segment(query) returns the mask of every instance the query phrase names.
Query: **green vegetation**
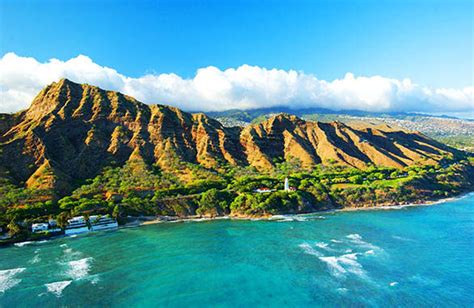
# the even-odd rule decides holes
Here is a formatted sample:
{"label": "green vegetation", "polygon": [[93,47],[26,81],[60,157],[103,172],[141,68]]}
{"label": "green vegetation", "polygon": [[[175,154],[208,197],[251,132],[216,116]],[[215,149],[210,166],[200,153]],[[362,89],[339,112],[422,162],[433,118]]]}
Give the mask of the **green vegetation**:
{"label": "green vegetation", "polygon": [[[68,196],[58,198],[53,192],[21,188],[4,181],[0,184],[0,226],[14,236],[22,236],[31,223],[55,217],[60,227],[66,226],[68,218],[78,215],[109,214],[123,223],[127,216],[141,216],[169,215],[184,217],[194,215],[213,217],[225,215],[244,216],[260,216],[289,213],[302,213],[344,207],[362,207],[420,201],[452,195],[472,188],[474,159],[459,161],[448,161],[436,166],[413,166],[400,169],[370,166],[363,170],[335,165],[325,166],[319,165],[311,170],[302,171],[299,161],[293,159],[288,162],[276,163],[276,168],[265,174],[259,173],[253,168],[247,168],[226,166],[221,170],[211,170],[193,165],[182,165],[191,176],[191,180],[186,182],[156,167],[148,167],[142,162],[136,161],[120,167],[107,167],[96,177],[79,186]],[[282,191],[285,177],[289,178],[290,186],[294,187],[294,191]],[[273,192],[258,193],[254,190],[264,187],[273,189]]]}
{"label": "green vegetation", "polygon": [[470,135],[458,135],[454,136],[432,136],[439,141],[455,148],[462,149],[470,152],[474,152],[474,136]]}

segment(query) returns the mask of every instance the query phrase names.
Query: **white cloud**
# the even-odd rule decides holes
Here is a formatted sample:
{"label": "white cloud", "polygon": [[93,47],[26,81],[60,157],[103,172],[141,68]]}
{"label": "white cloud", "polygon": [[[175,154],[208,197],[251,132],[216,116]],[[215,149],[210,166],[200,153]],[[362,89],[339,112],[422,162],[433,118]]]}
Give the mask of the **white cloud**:
{"label": "white cloud", "polygon": [[403,111],[438,112],[472,112],[474,108],[474,86],[458,89],[436,89],[419,86],[408,79],[400,80],[378,76],[366,77],[357,77],[348,72],[343,78],[332,81],[319,80],[313,75],[291,70],[267,69],[256,66],[243,65],[237,68],[231,68],[223,71],[213,66],[199,69],[193,79],[184,79],[175,74],[151,74],[136,78],[127,77],[110,68],[101,66],[93,62],[89,57],[81,55],[66,61],[54,59],[41,63],[32,58],[18,56],[13,53],[7,53],[0,60],[0,112],[12,112],[27,108],[36,94],[45,86],[64,77],[76,82],[93,84],[106,89],[119,91],[132,96],[143,102],[151,104],[156,103],[173,105],[188,110],[199,110],[208,111],[234,109],[246,109],[279,106],[286,106],[291,108],[318,107],[340,110],[354,109],[368,111]]}

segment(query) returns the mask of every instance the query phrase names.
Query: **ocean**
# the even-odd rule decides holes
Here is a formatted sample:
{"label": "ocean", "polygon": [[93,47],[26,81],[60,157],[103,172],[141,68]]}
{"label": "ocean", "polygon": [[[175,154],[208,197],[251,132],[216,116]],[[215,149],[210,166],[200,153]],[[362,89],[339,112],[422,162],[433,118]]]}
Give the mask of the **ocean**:
{"label": "ocean", "polygon": [[421,306],[452,307],[474,307],[474,193],[465,197],[431,206],[406,207],[402,209],[320,213],[311,215],[287,216],[278,221],[222,220],[195,222],[166,223],[94,233],[33,243],[23,243],[0,249],[0,307],[35,306],[106,306],[141,307],[164,306],[186,307],[203,306],[289,306],[293,307],[320,306],[417,307]]}

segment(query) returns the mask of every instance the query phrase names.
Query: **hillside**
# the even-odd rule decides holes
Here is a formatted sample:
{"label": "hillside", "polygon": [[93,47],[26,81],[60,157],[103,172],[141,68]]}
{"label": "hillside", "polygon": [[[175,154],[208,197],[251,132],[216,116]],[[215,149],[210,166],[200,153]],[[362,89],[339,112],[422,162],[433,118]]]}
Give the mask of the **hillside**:
{"label": "hillside", "polygon": [[395,112],[365,112],[354,110],[343,110],[336,112],[333,110],[317,108],[295,109],[291,109],[284,107],[267,108],[248,110],[234,110],[218,112],[210,112],[209,115],[218,120],[225,126],[239,126],[243,127],[253,123],[259,123],[279,113],[284,112],[294,114],[305,120],[312,121],[318,121],[327,123],[337,121],[350,125],[354,123],[360,122],[376,124],[386,124],[393,127],[397,127],[412,131],[418,131],[431,138],[446,144],[455,148],[470,152],[474,152],[474,120],[458,118],[447,116],[438,116],[426,114]]}
{"label": "hillside", "polygon": [[63,79],[44,88],[36,97],[28,110],[12,115],[4,115],[0,127],[0,176],[20,185],[24,183],[28,188],[51,189],[62,195],[72,190],[76,183],[95,176],[106,166],[120,166],[130,161],[138,160],[149,166],[153,166],[172,173],[185,180],[187,171],[176,171],[176,165],[184,162],[216,170],[225,165],[246,167],[251,166],[262,172],[270,171],[277,163],[299,159],[303,168],[309,169],[318,164],[336,164],[362,168],[370,164],[381,166],[401,168],[415,164],[435,164],[444,158],[462,156],[461,152],[433,140],[419,133],[393,128],[387,125],[347,125],[340,122],[325,123],[305,121],[295,116],[280,114],[262,122],[244,127],[225,127],[219,122],[203,114],[190,114],[173,107],[161,105],[146,105],[126,95],[85,84],[79,84]]}
{"label": "hillside", "polygon": [[435,141],[422,134],[382,124],[307,121],[290,114],[276,114],[258,123],[240,127],[225,127],[218,121],[202,113],[191,114],[169,106],[144,104],[126,95],[63,79],[44,88],[36,97],[28,109],[18,113],[0,115],[0,228],[8,231],[11,238],[7,242],[36,237],[30,232],[32,223],[54,218],[64,228],[68,218],[80,215],[111,215],[123,224],[139,218],[207,216],[260,217],[278,214],[303,213],[346,207],[366,207],[425,202],[474,190],[474,160],[465,153]]}

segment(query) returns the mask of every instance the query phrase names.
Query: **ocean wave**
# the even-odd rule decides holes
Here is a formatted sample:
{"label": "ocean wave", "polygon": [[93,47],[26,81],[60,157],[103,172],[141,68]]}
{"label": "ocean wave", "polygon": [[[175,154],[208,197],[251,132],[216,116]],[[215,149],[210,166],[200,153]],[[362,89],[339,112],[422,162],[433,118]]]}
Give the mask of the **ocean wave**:
{"label": "ocean wave", "polygon": [[41,240],[39,241],[27,241],[16,243],[13,245],[17,247],[22,247],[33,244],[42,244],[48,242],[48,240]]}
{"label": "ocean wave", "polygon": [[84,258],[79,260],[73,261],[68,262],[69,270],[68,268],[67,274],[72,278],[76,280],[79,279],[85,278],[89,274],[91,263],[93,259],[92,257],[87,257],[89,258]]}
{"label": "ocean wave", "polygon": [[346,288],[337,288],[337,291],[340,293],[347,293],[348,291],[348,289]]}
{"label": "ocean wave", "polygon": [[19,247],[21,247],[35,243],[32,241],[26,241],[24,242],[15,243],[14,246]]}
{"label": "ocean wave", "polygon": [[323,249],[328,247],[328,244],[324,242],[319,242],[315,244],[317,245],[316,246]]}
{"label": "ocean wave", "polygon": [[285,222],[294,222],[292,221],[303,222],[309,220],[305,217],[294,215],[282,215],[281,214],[282,218],[280,218],[276,221]]}
{"label": "ocean wave", "polygon": [[388,284],[392,287],[396,286],[397,284],[398,286],[398,282],[394,281],[396,282],[391,282]]}
{"label": "ocean wave", "polygon": [[358,234],[350,234],[346,236],[348,238],[352,240],[360,240],[363,238]]}
{"label": "ocean wave", "polygon": [[23,272],[26,268],[14,268],[16,269],[0,270],[0,294],[13,287],[21,282],[21,279],[15,278],[19,273]]}
{"label": "ocean wave", "polygon": [[344,241],[333,239],[331,239],[331,242],[336,243],[341,243]]}
{"label": "ocean wave", "polygon": [[52,282],[54,283],[45,284],[46,288],[47,288],[48,292],[53,293],[56,297],[60,297],[62,293],[62,292],[67,286],[71,284],[72,280],[65,280],[67,281]]}
{"label": "ocean wave", "polygon": [[336,276],[340,276],[346,273],[346,270],[340,265],[337,257],[333,256],[329,256],[327,257],[319,257],[320,260],[326,263],[328,267],[335,277]]}
{"label": "ocean wave", "polygon": [[331,248],[328,243],[322,242],[317,242],[315,245],[319,248],[323,250],[330,251],[335,251],[335,249]]}
{"label": "ocean wave", "polygon": [[392,238],[397,239],[403,241],[409,241],[411,242],[415,240],[408,238],[406,238],[401,236],[393,235]]}
{"label": "ocean wave", "polygon": [[95,278],[94,276],[91,280],[91,282],[94,286],[95,285],[100,281],[100,279],[97,275]]}
{"label": "ocean wave", "polygon": [[79,258],[82,256],[82,253],[78,251],[75,251],[71,248],[67,248],[63,250],[64,256],[65,261],[67,261]]}
{"label": "ocean wave", "polygon": [[40,256],[37,254],[35,254],[33,258],[28,262],[31,264],[35,264],[40,262],[41,260]]}
{"label": "ocean wave", "polygon": [[365,272],[363,269],[362,265],[358,262],[357,261],[357,257],[358,253],[349,253],[351,254],[346,254],[339,257],[340,262],[346,265],[348,265],[347,270],[347,271],[362,277],[365,276]]}
{"label": "ocean wave", "polygon": [[333,276],[338,277],[344,276],[348,273],[354,274],[360,277],[365,277],[366,273],[363,268],[361,264],[357,261],[359,253],[352,253],[350,254],[346,254],[339,256],[335,256],[319,257],[320,260],[326,263]]}
{"label": "ocean wave", "polygon": [[352,243],[357,244],[355,245],[366,247],[373,250],[382,250],[381,248],[375,245],[370,243],[363,240],[362,241],[362,236],[361,236],[358,234],[350,234],[345,237],[349,239],[350,239]]}
{"label": "ocean wave", "polygon": [[319,257],[323,255],[318,251],[315,250],[310,244],[306,243],[303,243],[298,246],[303,249],[303,250],[306,254],[313,255]]}

